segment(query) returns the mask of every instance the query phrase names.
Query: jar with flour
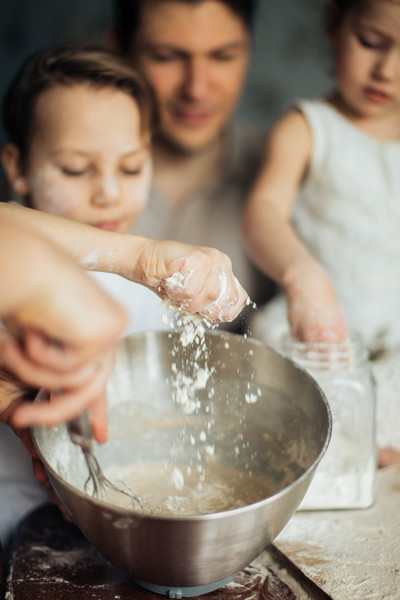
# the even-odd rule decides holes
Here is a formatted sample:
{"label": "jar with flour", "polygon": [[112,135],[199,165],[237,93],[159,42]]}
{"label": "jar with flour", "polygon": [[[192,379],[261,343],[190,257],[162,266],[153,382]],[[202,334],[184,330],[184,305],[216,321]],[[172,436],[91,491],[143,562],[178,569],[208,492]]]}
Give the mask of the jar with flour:
{"label": "jar with flour", "polygon": [[351,334],[349,342],[341,344],[301,343],[285,337],[282,343],[282,352],[310,373],[318,383],[325,394],[332,412],[332,434],[331,441],[326,453],[317,469],[313,480],[299,510],[367,508],[374,502],[376,463],[375,426],[375,414],[376,406],[374,382],[368,365],[367,354],[361,339],[357,334]]}

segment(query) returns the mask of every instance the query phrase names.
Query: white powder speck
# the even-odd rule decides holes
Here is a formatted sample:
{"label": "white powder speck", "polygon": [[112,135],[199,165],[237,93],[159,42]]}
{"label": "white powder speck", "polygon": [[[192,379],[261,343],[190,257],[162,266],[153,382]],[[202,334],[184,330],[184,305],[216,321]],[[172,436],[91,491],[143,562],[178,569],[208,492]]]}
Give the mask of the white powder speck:
{"label": "white powder speck", "polygon": [[251,393],[250,392],[245,394],[245,401],[249,404],[253,404],[257,402],[258,398],[257,394]]}
{"label": "white powder speck", "polygon": [[95,270],[98,265],[98,257],[97,252],[96,250],[82,258],[81,263],[82,267],[83,267],[88,270]]}
{"label": "white powder speck", "polygon": [[181,470],[176,467],[175,466],[171,475],[171,482],[176,489],[180,491],[183,489],[184,485],[184,477],[181,471]]}

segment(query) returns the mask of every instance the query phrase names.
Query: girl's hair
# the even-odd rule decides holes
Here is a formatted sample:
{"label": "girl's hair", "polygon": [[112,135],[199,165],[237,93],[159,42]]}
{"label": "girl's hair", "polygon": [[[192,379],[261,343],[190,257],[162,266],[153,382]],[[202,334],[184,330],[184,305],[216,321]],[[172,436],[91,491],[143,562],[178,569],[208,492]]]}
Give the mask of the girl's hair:
{"label": "girl's hair", "polygon": [[[365,7],[367,0],[329,0],[327,8],[327,13],[326,26],[328,33],[334,33],[337,28],[341,23],[343,19],[350,10],[356,10]],[[399,0],[389,0],[398,3]]]}
{"label": "girl's hair", "polygon": [[100,49],[76,47],[65,47],[35,53],[25,60],[10,85],[3,100],[2,112],[4,126],[10,141],[18,147],[22,158],[26,158],[31,137],[34,130],[34,110],[36,102],[41,93],[56,86],[70,86],[83,83],[99,89],[110,87],[124,92],[129,95],[137,102],[141,117],[141,133],[145,134],[153,129],[156,119],[154,98],[150,87],[139,73],[114,55]]}

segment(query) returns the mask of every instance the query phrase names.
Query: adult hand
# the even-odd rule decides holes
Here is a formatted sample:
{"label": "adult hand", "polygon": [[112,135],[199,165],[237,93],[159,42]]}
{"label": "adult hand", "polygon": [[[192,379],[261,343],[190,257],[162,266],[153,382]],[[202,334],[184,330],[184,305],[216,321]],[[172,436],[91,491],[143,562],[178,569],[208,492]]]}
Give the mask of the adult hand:
{"label": "adult hand", "polygon": [[[14,430],[30,453],[32,457],[33,470],[36,477],[40,482],[44,483],[48,478],[45,469],[36,452],[32,441],[29,429],[22,429],[13,426],[11,420],[15,410],[17,409],[19,405],[25,402],[32,402],[37,394],[37,390],[24,385],[17,379],[6,369],[0,367],[0,421],[10,425]],[[0,331],[0,338],[4,339],[7,334],[5,331]]]}
{"label": "adult hand", "polygon": [[[38,456],[33,445],[29,429],[24,425],[42,424],[51,425],[71,419],[82,410],[82,404],[90,411],[94,437],[100,442],[105,442],[107,418],[105,407],[105,389],[113,362],[113,353],[108,353],[101,362],[96,359],[97,367],[95,375],[77,387],[73,387],[54,393],[38,394],[39,390],[31,385],[26,384],[3,365],[0,369],[0,420],[12,427],[32,456],[33,470],[37,479],[43,483],[48,479],[45,469]],[[26,367],[28,375],[25,380],[31,381],[36,378],[37,372],[33,367],[33,378],[30,374],[32,366],[22,351],[22,356],[18,356],[20,349],[18,349],[16,357],[11,354],[11,361],[17,372],[22,366],[22,372]],[[13,339],[6,330],[0,330],[0,357],[4,357],[3,350],[9,345],[11,349],[14,343]],[[39,378],[47,376],[44,368],[39,374]],[[36,397],[41,397],[42,402],[32,404]],[[50,378],[54,378],[54,373],[49,369]]]}
{"label": "adult hand", "polygon": [[234,320],[248,301],[248,295],[233,274],[231,262],[227,255],[214,248],[190,246],[176,242],[147,240],[138,262],[139,271],[142,275],[141,282],[149,287],[163,298],[169,298],[175,306],[191,313],[198,313],[214,323]]}
{"label": "adult hand", "polygon": [[[76,356],[73,348],[54,346],[54,342],[43,337],[38,331],[28,331],[22,340],[13,339],[10,335],[0,343],[0,356],[3,367],[0,371],[0,420],[6,421],[16,430],[38,424],[53,425],[70,420],[84,410],[89,410],[94,436],[99,442],[105,442],[107,435],[107,420],[105,398],[107,382],[113,366],[113,349],[107,350],[97,357],[86,359],[67,371],[65,365],[71,363],[76,364]],[[31,404],[40,387],[49,391],[47,400]]]}
{"label": "adult hand", "polygon": [[[50,425],[69,419],[86,409],[90,411],[95,437],[100,441],[106,440],[106,413],[104,400],[106,383],[112,364],[111,351],[126,323],[126,315],[122,308],[104,293],[63,251],[26,230],[13,227],[13,221],[1,223],[0,245],[6,258],[0,262],[0,278],[4,291],[0,300],[0,314],[8,330],[8,337],[3,334],[0,349],[0,365],[21,382],[20,390],[8,388],[8,397],[3,390],[2,411],[8,410],[7,419],[17,429],[40,423]],[[50,403],[33,404],[26,399],[26,385],[28,389],[44,387],[51,392]]]}

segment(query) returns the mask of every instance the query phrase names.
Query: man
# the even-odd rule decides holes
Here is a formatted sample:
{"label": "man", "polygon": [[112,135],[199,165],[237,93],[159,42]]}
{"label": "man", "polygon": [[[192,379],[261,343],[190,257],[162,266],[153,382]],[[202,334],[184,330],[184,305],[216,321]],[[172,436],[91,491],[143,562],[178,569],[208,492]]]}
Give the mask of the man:
{"label": "man", "polygon": [[256,0],[115,0],[115,26],[113,32],[114,49],[123,53],[147,77],[153,88],[159,109],[159,127],[153,141],[154,183],[150,202],[136,228],[137,233],[160,239],[172,239],[193,244],[216,247],[231,257],[234,272],[255,303],[266,301],[271,295],[272,285],[248,260],[240,232],[242,204],[258,170],[261,154],[262,139],[248,134],[228,125],[240,98],[248,66],[251,42],[251,26]]}

